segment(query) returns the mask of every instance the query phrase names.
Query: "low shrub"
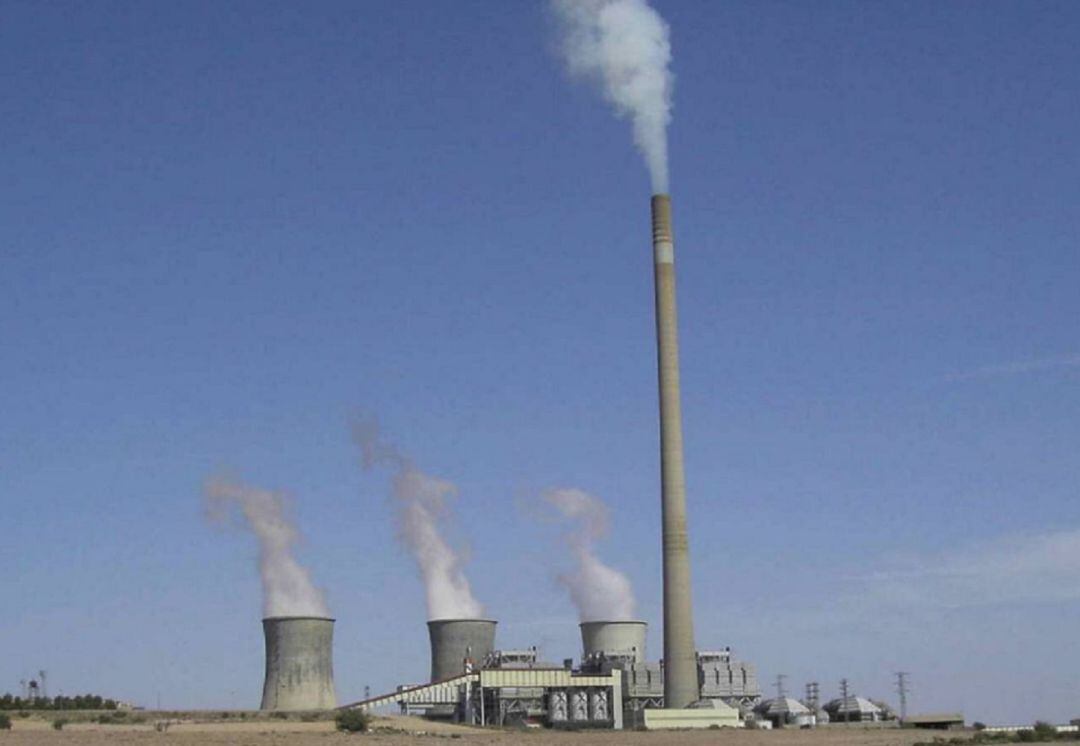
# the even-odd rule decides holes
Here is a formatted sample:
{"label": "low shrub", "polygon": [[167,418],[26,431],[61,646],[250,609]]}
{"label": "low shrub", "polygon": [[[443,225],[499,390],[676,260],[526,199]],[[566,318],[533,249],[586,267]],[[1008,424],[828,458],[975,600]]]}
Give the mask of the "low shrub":
{"label": "low shrub", "polygon": [[62,730],[68,721],[64,718],[60,718],[52,721],[52,725],[53,729],[58,731]]}
{"label": "low shrub", "polygon": [[125,711],[114,711],[108,713],[102,714],[96,717],[94,721],[100,724],[110,725],[115,724],[125,724],[129,722],[134,722],[128,720],[128,713]]}
{"label": "low shrub", "polygon": [[10,730],[12,727],[11,717],[6,714],[0,712],[0,730]]}
{"label": "low shrub", "polygon": [[348,733],[363,732],[367,732],[370,728],[372,717],[363,711],[358,709],[341,710],[336,716],[335,719],[337,730]]}
{"label": "low shrub", "polygon": [[1058,734],[1057,732],[1057,728],[1051,724],[1043,721],[1037,721],[1034,725],[1033,732],[1039,740],[1055,740]]}

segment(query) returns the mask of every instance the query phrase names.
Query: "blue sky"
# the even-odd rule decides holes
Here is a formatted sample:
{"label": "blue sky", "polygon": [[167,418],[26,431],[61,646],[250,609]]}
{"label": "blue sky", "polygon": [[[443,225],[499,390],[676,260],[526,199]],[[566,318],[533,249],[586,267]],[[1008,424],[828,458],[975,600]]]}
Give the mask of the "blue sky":
{"label": "blue sky", "polygon": [[[0,2],[0,340],[0,561],[0,691],[41,667],[66,694],[85,690],[174,707],[257,706],[261,685],[260,594],[251,537],[205,525],[200,485],[218,469],[288,494],[306,543],[298,550],[337,615],[335,671],[342,701],[427,675],[423,593],[411,561],[395,541],[386,473],[361,471],[348,418],[369,411],[424,470],[458,484],[456,539],[470,551],[469,577],[508,646],[539,644],[552,660],[576,654],[576,616],[554,574],[567,568],[556,527],[535,508],[542,489],[577,485],[611,504],[614,529],[599,551],[633,580],[654,655],[659,655],[658,461],[647,176],[627,130],[588,87],[567,81],[554,54],[553,26],[542,3],[38,3]],[[862,694],[890,699],[894,670],[912,671],[912,710],[958,709],[987,723],[1075,718],[1080,681],[1076,625],[1080,608],[1080,338],[1080,187],[1080,7],[1073,3],[657,3],[672,29],[675,106],[670,141],[682,337],[684,410],[698,646],[730,646],[757,665],[763,682],[783,672],[794,690],[815,679],[830,696],[843,676]]]}

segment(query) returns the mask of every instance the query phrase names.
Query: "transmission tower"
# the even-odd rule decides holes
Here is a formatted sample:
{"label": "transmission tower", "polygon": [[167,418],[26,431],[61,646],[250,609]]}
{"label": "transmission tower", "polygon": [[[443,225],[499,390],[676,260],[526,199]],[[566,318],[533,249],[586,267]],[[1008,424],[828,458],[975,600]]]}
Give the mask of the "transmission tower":
{"label": "transmission tower", "polygon": [[907,719],[907,697],[910,692],[908,678],[911,675],[907,672],[896,672],[897,686],[897,691],[899,696],[900,706],[900,719],[902,723]]}
{"label": "transmission tower", "polygon": [[48,697],[46,682],[46,678],[47,672],[44,670],[39,670],[40,686],[40,695],[42,699],[47,699]]}
{"label": "transmission tower", "polygon": [[848,702],[849,693],[848,680],[844,677],[840,683],[840,688],[842,699],[841,699],[844,716],[844,723],[850,723],[850,710]]}
{"label": "transmission tower", "polygon": [[788,676],[785,674],[779,674],[776,678],[774,685],[777,691],[777,698],[784,698],[786,694],[784,682]]}
{"label": "transmission tower", "polygon": [[819,683],[815,681],[813,681],[806,684],[805,691],[805,704],[816,714],[819,709],[820,700]]}

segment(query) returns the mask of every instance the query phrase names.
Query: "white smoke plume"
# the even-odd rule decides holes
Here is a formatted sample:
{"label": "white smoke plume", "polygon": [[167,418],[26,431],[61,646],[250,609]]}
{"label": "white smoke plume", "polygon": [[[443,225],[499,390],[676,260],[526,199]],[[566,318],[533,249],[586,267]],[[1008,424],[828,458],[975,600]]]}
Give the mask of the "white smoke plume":
{"label": "white smoke plume", "polygon": [[464,557],[450,545],[443,535],[443,529],[452,518],[449,504],[457,496],[457,487],[452,483],[420,471],[405,454],[380,439],[377,425],[370,421],[361,421],[353,425],[353,437],[361,449],[365,470],[380,465],[390,465],[395,471],[392,484],[392,493],[397,506],[398,536],[416,561],[425,590],[429,619],[469,619],[482,617],[483,607],[473,595],[470,584],[464,573]]}
{"label": "white smoke plume", "polygon": [[673,76],[669,69],[671,50],[668,26],[661,16],[644,0],[551,0],[551,6],[562,25],[562,50],[569,72],[595,82],[618,116],[630,118],[635,143],[643,155],[650,173],[653,193],[667,193],[669,189],[666,128],[671,119]]}
{"label": "white smoke plume", "polygon": [[608,532],[608,509],[601,500],[579,489],[563,488],[547,491],[543,498],[574,525],[567,538],[577,559],[577,568],[573,573],[560,575],[558,580],[568,591],[582,621],[628,621],[634,619],[635,603],[631,582],[624,574],[605,564],[596,556],[594,544]]}
{"label": "white smoke plume", "polygon": [[237,510],[242,514],[247,526],[259,541],[259,567],[263,589],[263,617],[288,616],[312,616],[329,617],[329,612],[323,593],[314,585],[309,570],[299,564],[293,555],[293,548],[300,538],[298,531],[287,517],[284,495],[218,476],[207,481],[204,491],[205,506],[208,519],[216,523],[225,523]]}

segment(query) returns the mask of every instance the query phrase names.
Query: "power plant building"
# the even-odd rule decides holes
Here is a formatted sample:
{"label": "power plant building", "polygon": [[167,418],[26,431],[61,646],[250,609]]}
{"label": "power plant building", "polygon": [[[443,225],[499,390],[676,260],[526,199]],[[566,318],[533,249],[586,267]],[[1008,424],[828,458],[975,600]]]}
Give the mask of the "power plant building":
{"label": "power plant building", "polygon": [[[569,726],[610,727],[636,726],[680,728],[741,725],[741,717],[762,698],[752,665],[733,660],[729,650],[697,653],[697,687],[694,710],[664,710],[664,665],[647,660],[646,642],[647,624],[641,621],[601,621],[581,623],[582,659],[578,668],[569,659],[561,666],[539,660],[536,648],[492,651],[481,660],[465,656],[456,665],[456,673],[445,667],[439,673],[451,673],[427,684],[400,687],[394,692],[346,706],[368,710],[395,704],[405,713],[416,713],[482,725],[504,725],[516,722],[540,722],[554,727]],[[441,660],[445,651],[440,646],[451,644],[458,658],[466,637],[472,646],[482,647],[493,641],[494,622],[486,620],[450,620],[457,624],[429,623],[433,660]],[[478,643],[472,634],[482,634]]]}
{"label": "power plant building", "polygon": [[[811,710],[788,698],[761,703],[761,691],[753,665],[733,659],[730,649],[698,651],[694,643],[684,475],[673,244],[670,197],[658,193],[651,200],[660,417],[663,590],[663,658],[649,661],[646,649],[647,623],[637,620],[599,620],[580,623],[582,654],[578,666],[569,658],[561,666],[539,660],[536,648],[509,650],[496,648],[496,621],[488,619],[437,619],[427,622],[430,651],[430,673],[426,684],[399,686],[395,691],[345,706],[366,710],[395,704],[403,711],[483,725],[529,721],[559,726],[697,728],[739,726],[756,707],[760,716],[779,725],[798,724],[814,716]],[[263,709],[321,709],[335,704],[330,656],[333,620],[308,617],[266,618],[267,664]],[[878,717],[852,698],[861,707],[851,714],[853,719]]]}
{"label": "power plant building", "polygon": [[[665,707],[665,666],[660,662],[647,661],[645,645],[646,627],[645,622],[588,622],[581,625],[584,652],[580,670],[604,673],[617,669],[623,671],[623,699],[627,712],[627,721],[637,725],[643,723],[640,713],[645,710]],[[729,649],[717,651],[700,651],[695,656],[697,685],[693,702],[700,703],[717,702],[748,713],[762,698],[753,664],[733,660]]]}
{"label": "power plant building", "polygon": [[482,666],[452,678],[414,687],[400,687],[396,692],[346,706],[367,710],[390,704],[397,704],[404,713],[419,712],[431,716],[451,717],[457,721],[481,725],[501,725],[540,719],[552,726],[569,725],[622,729],[623,723],[621,672],[617,670],[604,674],[579,672],[538,661],[535,649],[491,652]]}
{"label": "power plant building", "polygon": [[732,659],[730,648],[717,651],[700,651],[697,656],[700,682],[700,698],[708,700],[720,700],[745,712],[750,710],[760,702],[762,695],[754,665],[748,662]]}

